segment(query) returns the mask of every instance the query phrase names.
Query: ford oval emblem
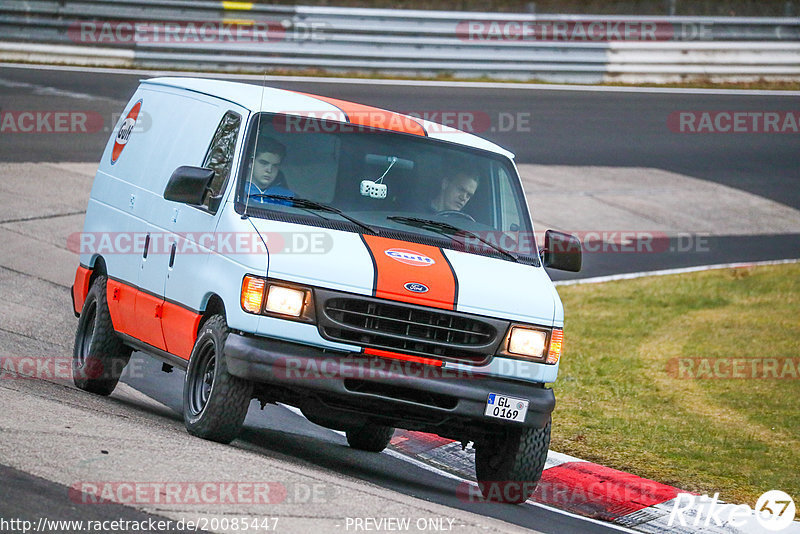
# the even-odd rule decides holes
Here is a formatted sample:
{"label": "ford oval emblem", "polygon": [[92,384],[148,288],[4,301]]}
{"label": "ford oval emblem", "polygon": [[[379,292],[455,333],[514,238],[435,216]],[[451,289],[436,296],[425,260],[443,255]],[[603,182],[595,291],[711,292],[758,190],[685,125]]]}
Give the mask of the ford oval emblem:
{"label": "ford oval emblem", "polygon": [[429,291],[429,288],[425,285],[420,283],[414,282],[409,282],[404,284],[404,288],[410,292],[419,293],[425,293]]}

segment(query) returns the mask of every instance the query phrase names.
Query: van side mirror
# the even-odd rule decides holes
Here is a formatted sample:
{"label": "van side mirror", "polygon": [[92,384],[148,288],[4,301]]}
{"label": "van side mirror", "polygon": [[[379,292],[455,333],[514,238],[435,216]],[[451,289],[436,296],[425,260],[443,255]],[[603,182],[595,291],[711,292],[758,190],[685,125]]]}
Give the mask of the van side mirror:
{"label": "van side mirror", "polygon": [[555,269],[573,272],[580,272],[582,264],[582,247],[579,239],[572,235],[552,230],[546,230],[544,248],[542,251],[542,261],[544,266]]}
{"label": "van side mirror", "polygon": [[192,205],[202,205],[206,192],[210,190],[210,185],[215,175],[215,171],[211,169],[189,166],[180,166],[172,174],[168,182],[164,192],[164,198],[171,201],[184,203]]}

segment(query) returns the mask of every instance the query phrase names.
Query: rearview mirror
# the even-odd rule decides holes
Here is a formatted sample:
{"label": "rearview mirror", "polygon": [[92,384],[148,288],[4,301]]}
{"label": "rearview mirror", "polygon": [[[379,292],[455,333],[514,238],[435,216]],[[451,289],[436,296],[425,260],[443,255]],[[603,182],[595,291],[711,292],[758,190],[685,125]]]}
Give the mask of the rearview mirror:
{"label": "rearview mirror", "polygon": [[552,230],[546,230],[544,248],[542,251],[542,261],[544,266],[555,269],[573,272],[580,272],[582,264],[582,249],[581,244],[578,238],[572,235]]}
{"label": "rearview mirror", "polygon": [[188,166],[180,166],[172,173],[164,192],[164,198],[171,201],[184,203],[192,205],[202,205],[206,191],[210,191],[210,185],[215,175],[215,170],[205,168]]}
{"label": "rearview mirror", "polygon": [[397,169],[409,170],[413,170],[415,166],[414,161],[397,157],[398,156],[388,155],[368,154],[364,157],[367,164],[383,166],[392,166]]}

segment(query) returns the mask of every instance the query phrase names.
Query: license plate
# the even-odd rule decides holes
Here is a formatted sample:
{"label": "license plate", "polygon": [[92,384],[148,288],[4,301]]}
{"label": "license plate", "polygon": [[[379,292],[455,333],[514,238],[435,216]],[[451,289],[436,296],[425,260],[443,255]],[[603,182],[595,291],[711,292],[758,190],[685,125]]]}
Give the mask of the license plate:
{"label": "license plate", "polygon": [[528,408],[529,401],[527,400],[510,397],[494,393],[490,393],[488,397],[484,415],[500,419],[520,422],[524,422]]}

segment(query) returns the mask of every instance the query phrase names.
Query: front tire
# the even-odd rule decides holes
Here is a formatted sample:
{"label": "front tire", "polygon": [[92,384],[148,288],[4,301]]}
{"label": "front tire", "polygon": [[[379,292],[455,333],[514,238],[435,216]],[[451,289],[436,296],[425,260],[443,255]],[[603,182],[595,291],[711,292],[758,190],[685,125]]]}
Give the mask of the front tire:
{"label": "front tire", "polygon": [[394,433],[394,428],[386,426],[368,423],[363,426],[355,429],[346,430],[346,437],[349,445],[353,448],[360,450],[371,452],[381,452],[388,446]]}
{"label": "front tire", "polygon": [[72,366],[73,381],[79,389],[108,397],[114,390],[123,370],[129,361],[132,350],[124,345],[114,330],[107,302],[107,277],[102,275],[96,277],[89,290],[80,315],[74,343]]}
{"label": "front tire", "polygon": [[542,428],[510,428],[477,444],[476,451],[476,476],[483,496],[487,501],[518,504],[524,502],[533,495],[545,464],[549,447],[551,423]]}
{"label": "front tire", "polygon": [[229,443],[237,437],[243,425],[252,396],[253,384],[228,373],[223,350],[229,331],[224,317],[216,315],[205,322],[198,336],[191,354],[184,382],[183,407],[185,425],[189,433],[201,438],[222,443]]}

